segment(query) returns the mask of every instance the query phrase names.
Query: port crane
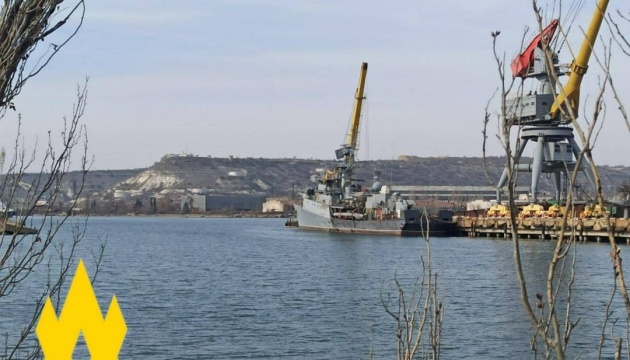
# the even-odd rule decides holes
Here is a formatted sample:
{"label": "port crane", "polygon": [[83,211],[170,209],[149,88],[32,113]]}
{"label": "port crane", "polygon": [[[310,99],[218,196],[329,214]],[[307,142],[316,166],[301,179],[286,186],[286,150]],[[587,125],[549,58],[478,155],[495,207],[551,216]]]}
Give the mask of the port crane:
{"label": "port crane", "polygon": [[364,98],[364,91],[368,65],[365,61],[361,66],[358,85],[355,93],[353,109],[346,141],[340,148],[335,151],[336,159],[341,161],[336,165],[335,170],[326,172],[324,182],[330,184],[332,188],[337,187],[344,192],[340,194],[342,198],[349,198],[352,192],[352,178],[358,147],[358,139],[362,106]]}
{"label": "port crane", "polygon": [[[559,64],[557,53],[550,54],[552,64],[548,64],[547,51],[543,47],[548,47],[558,26],[558,20],[554,20],[541,31],[521,54],[515,58],[510,67],[514,77],[538,79],[540,86],[534,94],[530,93],[506,100],[505,111],[506,120],[513,120],[512,124],[522,128],[520,145],[515,155],[516,172],[531,172],[531,203],[538,203],[538,181],[542,173],[552,174],[554,179],[556,201],[560,203],[562,191],[562,174],[567,178],[567,171],[573,171],[577,165],[576,160],[581,151],[573,136],[573,128],[569,126],[573,117],[577,118],[580,98],[580,86],[588,68],[588,63],[608,5],[609,0],[599,0],[582,43],[578,54],[567,69]],[[536,147],[532,164],[518,163],[526,147],[529,142],[536,142]],[[559,93],[554,97],[555,82],[553,74],[548,73],[553,70],[558,77],[569,71],[568,80]],[[581,163],[579,170],[583,172],[593,187],[595,187],[594,178],[585,158]],[[497,187],[497,201],[501,201],[501,190],[506,185],[509,169],[505,168]]]}

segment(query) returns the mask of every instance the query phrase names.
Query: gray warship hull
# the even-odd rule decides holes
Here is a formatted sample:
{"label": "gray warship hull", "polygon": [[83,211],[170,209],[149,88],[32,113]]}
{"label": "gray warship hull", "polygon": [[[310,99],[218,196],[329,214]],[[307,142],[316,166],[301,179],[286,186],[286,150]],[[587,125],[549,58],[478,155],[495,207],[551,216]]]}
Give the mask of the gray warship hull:
{"label": "gray warship hull", "polygon": [[406,236],[424,236],[429,231],[430,236],[437,237],[452,236],[455,232],[455,225],[451,221],[436,219],[438,218],[416,216],[412,218],[404,216],[396,219],[343,219],[332,217],[329,206],[314,201],[306,200],[303,205],[295,205],[297,217],[297,227],[303,229],[330,232],[342,233],[375,234]]}

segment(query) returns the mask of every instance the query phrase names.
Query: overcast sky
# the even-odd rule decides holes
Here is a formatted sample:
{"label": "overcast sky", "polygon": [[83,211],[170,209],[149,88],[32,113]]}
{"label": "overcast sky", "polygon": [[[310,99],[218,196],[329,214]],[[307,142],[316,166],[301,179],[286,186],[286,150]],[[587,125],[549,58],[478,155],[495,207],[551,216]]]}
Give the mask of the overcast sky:
{"label": "overcast sky", "polygon": [[[185,151],[202,156],[332,158],[346,132],[361,62],[368,62],[367,101],[363,120],[360,158],[389,159],[403,154],[421,156],[481,156],[483,108],[499,83],[491,47],[491,31],[500,30],[499,46],[509,62],[519,49],[524,27],[536,27],[530,0],[417,0],[413,1],[333,0],[109,0],[88,2],[85,23],[79,33],[40,76],[30,81],[15,103],[22,116],[24,144],[28,147],[42,141],[48,130],[59,132],[62,117],[71,112],[76,85],[89,76],[89,97],[85,122],[88,128],[90,153],[95,157],[94,169],[116,169],[148,167],[166,154]],[[594,154],[599,164],[630,165],[630,135],[613,102]],[[622,98],[630,98],[627,65],[630,59],[617,52],[617,61],[613,65]],[[578,48],[581,38],[579,26],[586,27],[596,0],[588,0],[571,31],[570,46]],[[8,152],[15,135],[16,113],[3,118],[0,138]],[[593,63],[583,85],[583,99],[594,96],[599,73]],[[494,137],[488,149],[492,155],[502,153]],[[613,1],[610,8],[628,11],[629,5]],[[571,61],[566,50],[560,61]]]}

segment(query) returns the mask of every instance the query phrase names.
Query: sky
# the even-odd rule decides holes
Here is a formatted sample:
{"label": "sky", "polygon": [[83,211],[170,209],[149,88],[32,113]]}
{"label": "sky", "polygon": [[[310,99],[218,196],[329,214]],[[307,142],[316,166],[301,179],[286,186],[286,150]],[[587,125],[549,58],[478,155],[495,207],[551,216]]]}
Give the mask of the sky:
{"label": "sky", "polygon": [[[536,23],[530,0],[414,0],[377,1],[373,0],[180,0],[127,0],[87,1],[85,23],[77,34],[40,75],[30,81],[15,101],[17,110],[0,119],[0,139],[9,154],[15,141],[18,113],[22,117],[21,141],[27,149],[41,148],[49,130],[54,135],[62,131],[63,117],[71,113],[77,85],[89,78],[87,107],[84,122],[88,131],[90,155],[94,157],[93,169],[124,169],[148,167],[166,154],[186,152],[202,156],[225,157],[286,157],[331,159],[344,139],[350,116],[361,63],[369,63],[361,132],[360,159],[391,159],[400,155],[431,156],[482,156],[482,123],[485,105],[500,84],[492,52],[491,31],[501,30],[497,46],[508,62],[517,54],[526,25],[532,28],[526,38],[531,40]],[[593,154],[600,165],[630,165],[630,133],[610,98],[610,109]],[[577,48],[582,38],[580,26],[587,27],[596,0],[586,0],[561,56],[561,62],[570,62],[569,48]],[[593,100],[601,72],[593,62],[582,87],[583,99]],[[618,79],[629,78],[628,59],[615,49],[612,72]],[[500,155],[502,151],[493,126],[487,150],[490,155]],[[618,80],[620,97],[630,97],[630,85]],[[630,10],[628,4],[611,1],[610,9]]]}

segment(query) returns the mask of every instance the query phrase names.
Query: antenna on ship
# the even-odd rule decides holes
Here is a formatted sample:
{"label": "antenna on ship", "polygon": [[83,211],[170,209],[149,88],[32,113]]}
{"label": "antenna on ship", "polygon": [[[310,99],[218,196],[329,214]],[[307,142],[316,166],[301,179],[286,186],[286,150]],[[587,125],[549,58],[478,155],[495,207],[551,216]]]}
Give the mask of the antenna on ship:
{"label": "antenna on ship", "polygon": [[2,147],[0,150],[0,175],[4,174],[4,166],[6,154],[5,149]]}
{"label": "antenna on ship", "polygon": [[393,171],[395,152],[395,146],[393,143],[392,148],[392,155],[390,165],[390,177],[389,186],[391,186],[393,179]]}

